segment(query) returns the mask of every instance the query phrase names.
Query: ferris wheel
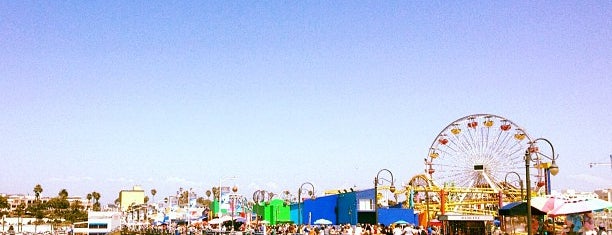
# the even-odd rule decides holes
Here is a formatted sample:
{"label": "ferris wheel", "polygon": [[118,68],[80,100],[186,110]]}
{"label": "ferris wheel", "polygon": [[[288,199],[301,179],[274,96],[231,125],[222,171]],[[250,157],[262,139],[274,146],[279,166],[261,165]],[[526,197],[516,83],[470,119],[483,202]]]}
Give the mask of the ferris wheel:
{"label": "ferris wheel", "polygon": [[454,121],[444,128],[435,138],[429,150],[428,155],[424,160],[425,164],[425,173],[434,184],[441,187],[490,188],[496,191],[504,187],[508,173],[525,172],[525,162],[524,158],[526,149],[530,146],[531,139],[525,130],[506,118],[490,114],[476,114],[463,117]]}

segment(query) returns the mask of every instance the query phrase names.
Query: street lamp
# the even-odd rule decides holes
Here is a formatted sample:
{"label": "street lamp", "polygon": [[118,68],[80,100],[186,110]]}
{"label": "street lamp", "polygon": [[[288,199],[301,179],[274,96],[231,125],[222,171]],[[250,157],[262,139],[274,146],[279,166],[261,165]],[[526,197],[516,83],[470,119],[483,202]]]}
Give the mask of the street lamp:
{"label": "street lamp", "polygon": [[[524,156],[526,171],[526,182],[527,188],[526,187],[527,214],[527,220],[526,218],[527,225],[527,229],[528,235],[532,235],[531,222],[532,211],[531,210],[531,193],[530,170],[530,162],[534,162],[539,164],[541,159],[540,156],[543,156],[548,159],[551,160],[551,164],[548,168],[549,173],[553,175],[557,175],[559,170],[556,163],[557,155],[555,155],[554,148],[551,142],[544,138],[537,138],[529,143],[529,146],[525,153],[525,158]],[[535,145],[537,141],[540,141],[541,139],[550,145],[552,153],[552,157],[548,156],[544,154],[540,153],[538,147]],[[532,158],[532,154],[536,154],[536,159]]]}
{"label": "street lamp", "polygon": [[511,171],[513,172],[508,172],[506,173],[504,181],[507,186],[508,184],[507,178],[509,174],[514,174],[518,177],[520,188],[520,198],[522,202],[523,198],[523,191],[524,185],[523,187],[523,182],[520,176],[517,172]]}
{"label": "street lamp", "polygon": [[[394,193],[395,191],[394,181],[392,172],[387,169],[381,169],[377,174],[374,180],[374,191],[375,195],[374,200],[375,218],[375,222],[377,225],[379,221],[378,212],[378,185],[380,184],[382,185],[381,179],[387,181],[391,183],[390,189],[391,193]],[[391,181],[389,181],[383,178],[379,178],[380,173],[382,172],[384,171],[388,172],[391,177]]]}
{"label": "street lamp", "polygon": [[235,215],[236,205],[237,201],[242,197],[236,194],[237,190],[238,192],[238,187],[236,186],[234,186],[231,191],[232,191],[232,194],[230,194],[231,206],[231,212],[232,226],[231,231],[234,231],[234,227],[235,227],[234,223],[234,219]]}
{"label": "street lamp", "polygon": [[193,188],[190,188],[187,192],[187,205],[186,209],[187,213],[186,217],[187,219],[187,224],[188,230],[191,225],[191,201],[192,195],[196,197],[197,197],[193,191]]}
{"label": "street lamp", "polygon": [[[264,206],[269,203],[272,199],[274,195],[274,193],[269,192],[265,190],[256,190],[253,195],[253,200],[255,204],[256,204],[258,208],[260,207],[259,203],[263,203],[263,207]],[[259,213],[261,213],[262,212],[258,209],[256,212],[257,217],[257,221],[259,218]]]}
{"label": "street lamp", "polygon": [[314,191],[315,190],[313,184],[309,182],[305,182],[299,187],[298,192],[298,224],[302,224],[301,217],[302,212],[301,211],[301,207],[302,199],[301,194],[302,196],[303,187],[306,185],[308,185],[312,188],[306,192],[313,200],[315,198]]}
{"label": "street lamp", "polygon": [[222,186],[222,182],[228,180],[236,180],[237,178],[236,176],[232,176],[230,177],[220,178],[219,182],[218,195],[218,216],[219,218],[222,216],[221,209]]}
{"label": "street lamp", "polygon": [[245,196],[240,196],[240,198],[239,200],[242,210],[244,213],[246,217],[246,221],[250,222],[251,215],[253,211],[252,205]]}

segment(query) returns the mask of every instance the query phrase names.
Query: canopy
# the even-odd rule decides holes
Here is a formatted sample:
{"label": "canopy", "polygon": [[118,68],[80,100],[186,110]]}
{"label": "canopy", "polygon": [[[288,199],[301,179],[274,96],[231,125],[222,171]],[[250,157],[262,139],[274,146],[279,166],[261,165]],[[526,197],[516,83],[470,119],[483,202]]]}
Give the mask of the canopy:
{"label": "canopy", "polygon": [[[526,216],[527,214],[527,203],[525,202],[513,202],[506,205],[499,209],[499,215],[510,216]],[[531,214],[534,215],[546,215],[546,213],[532,206],[531,209]]]}
{"label": "canopy", "polygon": [[612,208],[612,203],[607,201],[596,198],[586,198],[582,199],[574,199],[566,200],[563,204],[556,207],[547,213],[552,216],[561,215],[575,214],[579,213],[595,211]]}
{"label": "canopy", "polygon": [[565,200],[562,198],[554,196],[545,196],[543,197],[537,197],[531,198],[531,205],[541,211],[547,213],[560,205],[564,204]]}
{"label": "canopy", "polygon": [[333,223],[329,220],[325,219],[319,219],[315,221],[314,220],[314,224],[319,225],[330,225]]}
{"label": "canopy", "polygon": [[398,221],[393,222],[393,224],[410,224],[406,221],[402,220],[398,220]]}

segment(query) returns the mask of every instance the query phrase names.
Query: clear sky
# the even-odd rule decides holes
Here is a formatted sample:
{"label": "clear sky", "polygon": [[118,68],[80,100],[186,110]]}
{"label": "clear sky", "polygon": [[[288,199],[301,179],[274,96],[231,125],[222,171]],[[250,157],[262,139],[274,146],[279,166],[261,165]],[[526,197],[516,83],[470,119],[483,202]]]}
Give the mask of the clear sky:
{"label": "clear sky", "polygon": [[312,182],[318,194],[327,189],[356,187],[363,189],[373,187],[373,179],[381,168],[391,169],[396,179],[403,182],[424,171],[423,160],[438,133],[456,119],[475,113],[489,113],[506,117],[526,129],[530,136],[550,139],[559,155],[560,174],[553,178],[553,189],[591,190],[612,187],[611,166],[588,167],[589,162],[608,162],[612,149],[612,1],[542,1],[134,1],[0,1],[0,193],[33,194],[34,185],[42,184],[44,196],[55,196],[63,187],[72,195],[83,196],[92,191],[101,192],[103,202],[114,202],[120,191],[139,184],[148,192],[155,187],[158,200],[183,188],[191,188],[201,195],[226,177],[238,176],[222,183],[235,185],[247,196],[259,188],[279,193],[286,189],[295,193],[303,182]]}

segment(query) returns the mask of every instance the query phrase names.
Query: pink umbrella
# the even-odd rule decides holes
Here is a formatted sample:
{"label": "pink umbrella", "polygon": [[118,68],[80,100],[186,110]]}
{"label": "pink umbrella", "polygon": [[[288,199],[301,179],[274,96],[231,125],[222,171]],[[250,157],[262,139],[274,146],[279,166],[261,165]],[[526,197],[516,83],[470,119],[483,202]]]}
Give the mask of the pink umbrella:
{"label": "pink umbrella", "polygon": [[552,210],[548,212],[548,215],[554,216],[559,215],[564,215],[581,213],[595,211],[612,208],[612,203],[607,201],[596,198],[581,198],[579,199],[573,199],[565,200],[564,204],[557,206]]}
{"label": "pink umbrella", "polygon": [[547,212],[549,212],[555,208],[565,203],[565,199],[559,197],[551,196],[546,196],[544,197],[537,197],[531,198],[531,206],[543,212],[549,213]]}

